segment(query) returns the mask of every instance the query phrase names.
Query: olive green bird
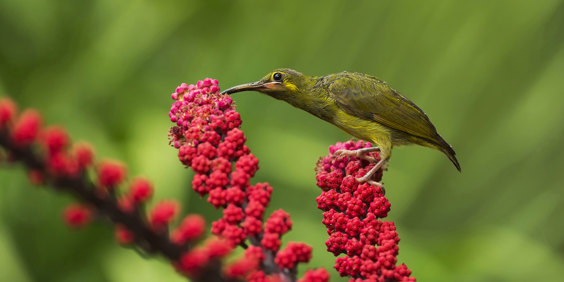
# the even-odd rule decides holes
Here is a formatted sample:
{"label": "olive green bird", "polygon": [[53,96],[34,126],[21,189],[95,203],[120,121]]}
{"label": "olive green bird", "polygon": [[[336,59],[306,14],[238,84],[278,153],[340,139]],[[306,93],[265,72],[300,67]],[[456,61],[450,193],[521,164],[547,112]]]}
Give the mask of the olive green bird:
{"label": "olive green bird", "polygon": [[391,87],[385,82],[375,77],[361,73],[345,72],[318,77],[305,75],[292,69],[283,68],[275,70],[256,82],[233,87],[222,92],[229,94],[244,91],[257,91],[286,102],[336,126],[353,136],[374,143],[376,147],[354,150],[339,150],[334,154],[346,156],[355,156],[374,161],[367,153],[378,150],[380,154],[380,160],[365,176],[356,179],[360,182],[371,182],[375,184],[380,184],[369,179],[380,168],[386,168],[391,155],[392,147],[398,145],[417,144],[438,150],[445,154],[459,171],[461,170],[453,149],[439,134],[425,113],[416,105]]}

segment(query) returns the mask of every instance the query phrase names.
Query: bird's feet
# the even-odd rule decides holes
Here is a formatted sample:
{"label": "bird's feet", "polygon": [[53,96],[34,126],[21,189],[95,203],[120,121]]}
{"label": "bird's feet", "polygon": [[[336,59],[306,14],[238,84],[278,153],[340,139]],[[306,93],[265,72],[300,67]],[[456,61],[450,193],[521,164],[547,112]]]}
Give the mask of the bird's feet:
{"label": "bird's feet", "polygon": [[378,186],[383,186],[381,182],[379,182],[372,180],[371,179],[374,174],[374,173],[387,164],[387,160],[386,159],[382,159],[372,167],[364,176],[355,179],[360,183],[362,183],[366,182],[373,185]]}
{"label": "bird's feet", "polygon": [[[344,156],[355,157],[363,159],[373,163],[377,160],[373,157],[368,155],[368,153],[379,150],[379,147],[371,147],[369,148],[365,148],[354,150],[347,150],[343,149],[339,150],[334,153],[335,156]],[[382,187],[382,183],[372,180],[371,179],[375,172],[381,168],[385,168],[387,164],[387,159],[382,159],[376,163],[365,175],[355,179],[360,183],[369,183],[369,184]]]}
{"label": "bird's feet", "polygon": [[369,148],[365,148],[354,150],[350,150],[342,149],[338,150],[333,154],[336,156],[344,156],[361,158],[370,162],[375,162],[376,160],[372,157],[367,154],[374,151],[378,151],[380,149],[377,147],[371,147]]}

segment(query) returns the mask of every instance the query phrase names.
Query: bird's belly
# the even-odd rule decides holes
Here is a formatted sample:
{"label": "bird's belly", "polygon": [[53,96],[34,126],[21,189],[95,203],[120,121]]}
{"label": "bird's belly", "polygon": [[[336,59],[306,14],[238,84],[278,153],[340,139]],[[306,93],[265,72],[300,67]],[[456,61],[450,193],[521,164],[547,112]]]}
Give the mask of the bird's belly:
{"label": "bird's belly", "polygon": [[366,141],[370,141],[374,143],[381,143],[381,140],[387,140],[391,141],[391,133],[390,129],[376,122],[363,119],[350,115],[344,112],[338,112],[333,119],[333,123],[340,128],[353,136]]}

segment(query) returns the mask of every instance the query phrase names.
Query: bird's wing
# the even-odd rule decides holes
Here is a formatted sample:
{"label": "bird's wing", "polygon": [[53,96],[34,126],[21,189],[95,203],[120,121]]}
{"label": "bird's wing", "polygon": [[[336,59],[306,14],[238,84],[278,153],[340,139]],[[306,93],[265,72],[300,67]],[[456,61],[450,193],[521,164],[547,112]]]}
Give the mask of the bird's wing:
{"label": "bird's wing", "polygon": [[393,129],[426,139],[436,144],[438,135],[435,128],[422,110],[412,102],[383,82],[372,76],[356,73],[345,73],[338,74],[339,77],[331,78],[327,78],[327,84],[331,99],[335,100],[339,107],[349,114],[369,120],[372,120]]}

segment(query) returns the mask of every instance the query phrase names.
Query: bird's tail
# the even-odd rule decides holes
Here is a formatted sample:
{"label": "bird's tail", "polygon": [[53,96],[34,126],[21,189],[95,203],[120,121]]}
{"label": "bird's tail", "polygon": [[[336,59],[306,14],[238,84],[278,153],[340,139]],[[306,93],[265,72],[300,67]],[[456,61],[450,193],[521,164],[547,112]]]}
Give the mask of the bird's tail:
{"label": "bird's tail", "polygon": [[437,147],[440,151],[444,153],[454,165],[457,169],[460,173],[461,171],[461,167],[455,155],[457,155],[456,154],[453,148],[440,136],[437,138],[439,142],[439,143]]}

